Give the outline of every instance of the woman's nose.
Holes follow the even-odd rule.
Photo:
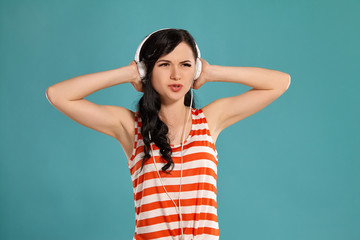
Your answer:
[[[171,78],[176,79],[180,79],[180,72],[177,66],[173,66],[171,70]]]

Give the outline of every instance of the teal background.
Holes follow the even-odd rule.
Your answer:
[[[18,1],[2,0],[0,4],[0,105],[1,109],[0,150],[0,240],[109,240],[132,239],[135,227],[135,217],[132,185],[126,157],[120,145],[115,139],[76,123],[53,107],[45,97],[47,87],[64,80],[84,74],[108,70],[128,65],[133,58],[138,45],[146,35],[161,28],[185,28],[193,35],[199,46],[203,58],[211,64],[227,66],[251,66],[278,70],[291,74],[291,85],[283,95],[261,111],[227,128],[219,136],[215,145],[219,153],[218,172],[218,214],[221,239],[272,240],[360,240],[360,176],[359,81],[360,3],[356,1],[327,1],[323,0],[291,1],[280,0],[234,1],[227,0],[217,1],[132,1],[46,0]],[[119,105],[133,110],[141,96],[130,84],[122,84],[96,92],[85,98],[98,104]],[[212,82],[204,85],[195,92],[199,107],[203,107],[215,99],[238,95],[251,87],[234,83]]]

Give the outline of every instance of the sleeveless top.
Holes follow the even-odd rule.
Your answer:
[[[167,162],[162,158],[158,148],[153,142],[151,143],[156,164],[155,168],[153,157],[147,159],[141,172],[140,171],[144,154],[144,143],[142,139],[141,130],[142,123],[138,111],[135,114],[135,140],[132,155],[128,161],[128,165],[130,172],[133,186],[135,210],[135,232],[133,240],[143,240],[148,239],[167,240],[180,239],[181,233],[180,217],[175,207],[174,201],[179,208],[179,197],[181,170],[181,144],[171,146],[173,152],[172,157],[175,165],[170,174],[164,173],[161,169]],[[218,154],[208,127],[207,121],[202,109],[192,108],[192,127],[189,135],[183,145],[183,159],[180,202],[182,218],[182,223],[184,240],[219,240],[219,226],[217,216],[217,170]],[[158,170],[166,190],[173,200],[173,202],[166,193],[157,172],[156,167]],[[152,155],[151,148],[150,149],[150,155]],[[166,170],[171,171],[171,167]]]

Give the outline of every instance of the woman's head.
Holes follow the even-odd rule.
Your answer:
[[[139,54],[139,61],[143,61],[146,66],[147,72],[145,77],[145,81],[147,80],[151,80],[151,75],[155,62],[161,57],[170,53],[182,42],[186,43],[190,47],[192,51],[194,56],[194,60],[199,57],[197,52],[196,45],[195,41],[188,31],[183,29],[164,29],[155,32],[151,34],[143,44],[141,50]]]
[[[154,67],[156,72],[159,68],[155,65],[160,58],[172,53],[175,49],[180,47],[184,44],[187,49],[187,54],[181,54],[186,56],[193,55],[189,58],[192,62],[191,67],[186,70],[195,72],[195,64],[197,56],[199,58],[195,41],[188,31],[181,29],[163,29],[150,34],[143,44],[139,53],[139,61],[142,62],[147,70],[143,82],[143,89],[145,98],[149,100],[148,97],[161,94],[155,84],[161,84],[157,80],[156,75],[154,78]],[[184,100],[184,104],[188,106],[190,105],[191,95],[190,88],[192,85],[192,78],[189,84],[183,84],[183,88],[177,96],[185,95]],[[164,88],[173,83],[168,75],[169,84],[162,83]],[[185,78],[184,81],[189,80]],[[161,68],[162,71],[164,68]]]

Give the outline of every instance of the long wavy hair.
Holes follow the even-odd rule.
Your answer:
[[[181,29],[165,29],[152,34],[144,43],[140,52],[139,60],[144,62],[147,70],[143,84],[143,95],[136,106],[142,121],[141,134],[143,138],[144,146],[144,156],[142,160],[141,172],[147,159],[151,158],[150,151],[151,150],[150,145],[152,141],[160,149],[160,153],[163,159],[165,159],[167,163],[162,168],[162,172],[169,173],[174,169],[174,163],[171,156],[172,154],[172,150],[169,138],[166,136],[169,130],[167,125],[162,121],[160,119],[158,115],[161,107],[161,102],[159,94],[153,89],[152,82],[152,73],[155,63],[159,58],[172,52],[179,43],[184,42],[190,46],[196,59],[198,56],[194,39],[187,30]],[[191,88],[186,94],[184,100],[184,105],[189,107],[191,102]],[[196,107],[195,99],[193,99],[192,108]],[[172,167],[170,171],[166,172],[169,167]],[[149,131],[151,135],[151,141],[149,137]]]

